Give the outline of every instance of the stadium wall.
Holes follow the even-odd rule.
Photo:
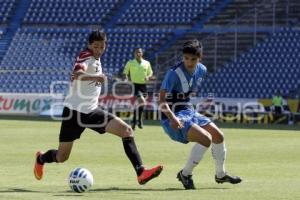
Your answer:
[[[225,122],[244,123],[262,123],[266,124],[273,123],[280,123],[289,124],[300,123],[299,105],[299,100],[287,100],[287,104],[290,110],[283,110],[282,115],[275,115],[270,108],[271,108],[271,99],[243,99],[221,98],[203,98],[195,97],[190,100],[194,104],[197,111],[209,117],[213,120],[217,120]],[[46,116],[55,118],[60,116],[62,112],[64,96],[59,94],[54,95],[48,94],[27,94],[5,93],[0,93],[0,115],[14,115],[37,116]],[[115,97],[111,95],[109,96],[99,97],[99,105],[105,109],[124,119],[131,119],[134,106],[135,106],[135,97],[131,96]],[[145,119],[154,120],[160,119],[156,97],[148,97],[146,106]]]

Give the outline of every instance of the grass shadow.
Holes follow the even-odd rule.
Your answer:
[[[152,192],[158,191],[162,192],[179,191],[186,191],[185,189],[181,188],[163,188],[159,189],[155,188],[122,188],[114,187],[110,187],[108,188],[98,188],[89,190],[88,192],[96,193],[97,192],[118,192],[116,191],[125,192],[134,192],[131,194],[140,194],[140,192],[149,192],[154,191]],[[21,188],[9,188],[5,190],[0,190],[0,194],[3,193],[61,193],[59,194],[55,194],[52,196],[61,197],[80,197],[85,196],[82,194],[71,191],[72,190],[57,192],[52,192],[38,191]],[[203,190],[220,190],[229,189],[231,188],[227,188],[221,187],[223,188],[217,187],[207,187],[205,188],[201,187],[203,188],[198,188],[195,190],[190,190],[192,193],[192,191]]]
[[[74,194],[60,194],[54,195],[52,196],[61,197],[81,197],[85,195],[79,193],[77,194],[73,192],[72,193]]]
[[[9,188],[6,190],[0,190],[0,193],[17,193],[15,192],[24,193],[41,193],[40,191],[28,190],[29,189],[19,188]]]
[[[185,191],[185,189],[183,188],[163,188],[159,189],[155,188],[125,188],[112,187],[108,188],[101,188],[91,189],[90,192],[97,192],[114,191],[127,191],[131,192],[138,191]],[[231,188],[227,188],[221,187],[223,188],[217,187],[211,187],[203,188],[204,187],[196,189],[197,190],[214,190],[225,189],[229,189]]]

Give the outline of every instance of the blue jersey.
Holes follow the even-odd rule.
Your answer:
[[[189,73],[185,68],[183,62],[181,62],[176,65],[169,70],[165,76],[161,86],[161,90],[165,90],[168,93],[166,99],[169,105],[171,110],[176,113],[182,110],[193,109],[193,106],[189,103],[190,99],[190,93],[197,91],[197,89],[207,72],[206,68],[202,63],[198,63],[193,73]],[[162,120],[167,118],[162,112]]]

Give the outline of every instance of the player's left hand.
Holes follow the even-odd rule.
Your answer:
[[[176,117],[172,119],[170,119],[170,124],[173,129],[175,129],[175,130],[184,128],[184,124],[182,120],[181,120]]]

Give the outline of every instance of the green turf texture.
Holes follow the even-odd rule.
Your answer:
[[[181,200],[185,199],[198,200],[293,200],[300,199],[300,126],[290,126],[236,125],[229,125],[221,124],[220,126],[224,132],[228,151],[227,170],[232,174],[241,176],[243,180],[242,184],[235,185],[214,183],[214,164],[210,150],[206,153],[204,158],[194,172],[194,180],[197,190],[191,191],[184,190],[180,182],[175,178],[177,173],[185,163],[192,144],[184,145],[170,140],[157,123],[150,123],[142,130],[137,130],[135,134],[137,146],[142,156],[145,166],[164,165],[164,169],[161,175],[144,186],[140,186],[137,182],[135,173],[123,150],[122,141],[117,137],[109,134],[101,135],[89,130],[85,131],[80,140],[75,142],[71,156],[67,162],[60,164],[49,164],[45,166],[45,174],[43,180],[37,182],[33,175],[33,166],[35,151],[40,150],[46,150],[52,148],[57,148],[60,122],[0,119],[0,199],[41,200],[51,199],[56,200],[80,199],[97,200],[101,199],[110,200]],[[72,169],[78,167],[84,167],[90,170],[94,177],[94,184],[89,192],[79,194],[71,191],[67,183],[67,178]]]

